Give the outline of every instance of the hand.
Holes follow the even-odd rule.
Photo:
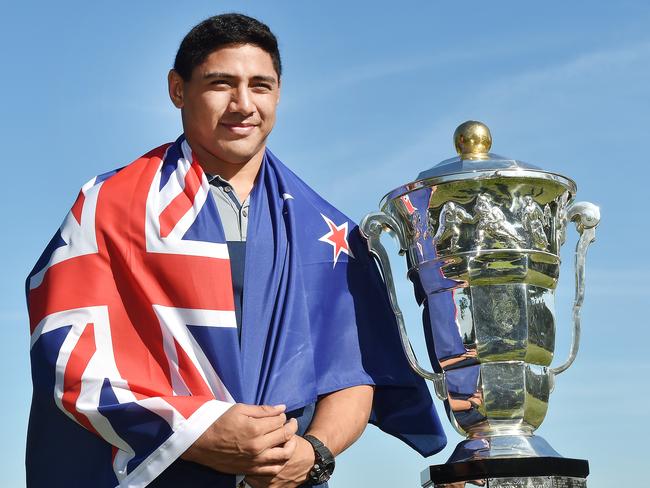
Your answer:
[[[261,476],[273,476],[280,472],[295,452],[297,424],[295,418],[286,423],[285,406],[258,406],[242,404],[235,404],[209,427],[180,458],[199,463],[221,472],[236,474],[247,474]]]
[[[483,400],[482,397],[482,392],[478,391],[471,396],[468,400],[472,406],[478,409],[481,405]]]
[[[309,472],[313,466],[315,461],[313,446],[302,437],[297,436],[295,437],[297,445],[293,455],[283,468],[277,475],[265,477],[259,476],[246,476],[245,481],[253,488],[294,488],[306,482]]]
[[[457,399],[449,397],[448,400],[451,410],[455,412],[459,412],[468,410],[472,408],[472,405],[470,401],[466,400]]]

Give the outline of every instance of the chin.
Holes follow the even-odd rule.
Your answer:
[[[234,144],[231,142],[225,145],[220,145],[219,150],[215,153],[220,155],[219,158],[232,164],[245,164],[249,161],[264,148],[264,144],[255,145],[249,144]]]
[[[229,164],[238,165],[243,165],[249,162],[258,152],[249,152],[229,151],[219,150],[214,153],[221,160]]]

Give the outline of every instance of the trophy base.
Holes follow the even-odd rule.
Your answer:
[[[423,488],[462,488],[474,486],[480,486],[484,488],[586,488],[586,477],[590,474],[587,460],[552,457],[533,457],[531,458],[505,458],[487,459],[431,466],[421,473],[421,483]]]
[[[540,458],[551,457],[562,458],[562,456],[558,453],[541,437],[537,435],[529,435],[514,434],[510,435],[488,436],[467,439],[458,444],[447,463],[458,463],[483,459],[506,458]]]

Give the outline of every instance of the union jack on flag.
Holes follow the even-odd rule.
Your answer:
[[[216,210],[201,168],[194,160],[186,141],[179,145],[160,147],[120,171],[96,177],[83,186],[74,205],[27,280],[35,404],[45,409],[52,401],[66,416],[112,446],[105,453],[115,479],[100,486],[145,486],[194,442],[201,433],[234,403],[233,394],[224,384],[231,372],[229,347],[239,347],[227,247],[220,228],[200,229]],[[41,433],[31,427],[27,474],[34,482],[39,476],[39,450],[49,450],[54,432]],[[195,238],[201,230],[201,241]]]

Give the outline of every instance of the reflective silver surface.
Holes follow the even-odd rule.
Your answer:
[[[567,210],[567,220],[574,221],[580,234],[580,238],[576,246],[575,261],[575,297],[573,309],[573,320],[574,326],[572,343],[568,359],[560,366],[551,369],[552,373],[556,375],[561,373],[568,369],[575,359],[579,346],[581,327],[580,312],[584,298],[585,288],[585,269],[586,255],[588,247],[595,239],[595,228],[598,224],[600,220],[600,212],[598,207],[588,202],[577,202],[572,204]]]
[[[397,301],[396,293],[388,256],[380,240],[381,233],[385,230],[396,235],[403,251],[404,240],[397,224],[390,216],[382,213],[375,213],[366,217],[362,226],[371,251],[379,261],[387,286],[390,303],[398,325],[401,342],[410,366],[420,375],[425,378],[433,381],[435,390],[438,397],[444,401],[447,397],[447,393],[443,374],[431,372],[420,366],[407,335],[406,328],[401,310]]]
[[[458,446],[449,462],[495,457],[560,456],[544,440],[532,434],[545,417],[555,376],[568,368],[576,357],[580,334],[580,309],[584,296],[586,250],[595,237],[595,228],[600,218],[597,206],[589,203],[573,203],[576,187],[572,180],[529,165],[490,154],[470,152],[471,160],[461,157],[448,160],[421,174],[419,179],[390,192],[381,202],[381,211],[366,216],[359,227],[368,240],[369,251],[377,257],[387,284],[405,352],[413,369],[424,377],[434,381],[436,393],[445,400],[452,425],[468,439]],[[430,372],[419,364],[410,345],[394,288],[388,256],[380,241],[383,230],[398,238],[401,251],[407,258],[409,279],[413,282],[418,303],[425,307],[425,332],[430,359],[437,373]],[[574,221],[580,237],[576,250],[576,294],[573,315],[573,343],[568,358],[561,366],[550,368],[553,358],[556,332],[554,298],[560,267],[560,248],[565,239],[567,223]]]
[[[448,462],[460,462],[472,459],[502,458],[505,457],[532,457],[536,456],[549,457],[561,457],[544,439],[536,435],[502,435],[470,438],[458,444]]]

